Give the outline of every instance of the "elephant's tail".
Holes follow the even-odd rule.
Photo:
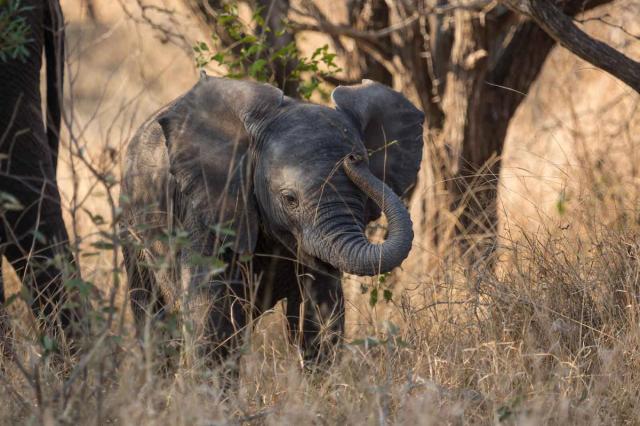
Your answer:
[[[57,167],[57,159],[61,124],[62,102],[62,98],[64,79],[64,20],[61,8],[58,0],[45,0],[44,21],[44,45],[46,64],[47,102],[46,111],[47,135],[48,143],[52,157],[53,166],[55,171]]]

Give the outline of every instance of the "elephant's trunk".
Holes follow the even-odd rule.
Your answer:
[[[381,208],[388,220],[388,236],[383,244],[373,244],[366,237],[363,226],[353,226],[348,229],[333,230],[333,235],[326,235],[327,231],[318,228],[305,238],[305,247],[311,248],[311,253],[345,272],[357,275],[369,276],[388,272],[401,264],[410,251],[413,237],[412,224],[410,217],[402,202],[394,192],[385,184],[374,176],[363,159],[355,154],[351,154],[344,160],[344,168],[349,179]],[[328,244],[321,243],[329,240]]]

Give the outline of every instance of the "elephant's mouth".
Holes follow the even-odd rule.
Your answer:
[[[311,271],[325,275],[334,276],[339,273],[333,265],[311,254],[310,254],[303,250],[298,250],[297,260],[300,265],[305,269],[300,272],[304,273],[308,273]]]
[[[283,255],[288,258],[294,259],[300,268],[299,271],[300,274],[314,272],[336,277],[336,269],[334,265],[322,259],[311,252],[304,249],[303,237],[283,232],[272,232],[271,237],[278,241],[284,247],[284,251]]]

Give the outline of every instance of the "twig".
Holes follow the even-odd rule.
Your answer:
[[[595,17],[580,19],[574,18],[574,21],[583,24],[588,22],[592,22],[594,21],[599,22],[611,27],[619,30],[630,37],[640,40],[640,35],[633,34],[627,30],[620,24],[613,23],[603,19],[607,17],[611,18],[611,15],[609,13],[603,14],[605,15]]]
[[[351,26],[347,25],[334,24],[325,19],[321,19],[315,14],[308,13],[292,7],[291,9],[296,13],[305,17],[310,17],[318,21],[318,24],[305,23],[301,22],[292,22],[292,28],[296,31],[304,31],[325,32],[331,34],[349,37],[354,39],[374,42],[391,34],[402,30],[411,26],[423,16],[446,14],[458,9],[480,11],[492,2],[487,0],[479,0],[466,4],[462,4],[458,3],[441,6],[426,7],[421,10],[414,13],[402,21],[381,29],[370,31],[364,31],[355,29]]]

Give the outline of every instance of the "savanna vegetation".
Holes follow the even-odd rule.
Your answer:
[[[63,0],[66,39],[64,96],[57,178],[73,262],[57,257],[64,287],[76,297],[66,302],[86,307],[79,340],[70,348],[63,333],[47,332],[28,307],[35,297],[5,261],[3,268],[5,298],[0,315],[2,355],[0,359],[0,423],[9,424],[639,424],[640,412],[640,87],[640,4],[635,0],[552,1],[256,0],[239,2],[228,0]],[[342,280],[347,297],[346,336],[331,367],[310,372],[301,366],[300,354],[288,343],[281,305],[257,320],[242,351],[238,381],[226,391],[218,370],[185,362],[183,338],[188,333],[178,319],[169,317],[137,334],[132,323],[121,251],[119,183],[126,144],[146,117],[193,85],[201,68],[213,75],[253,79],[279,86],[288,96],[329,104],[333,87],[373,79],[400,90],[425,112],[424,153],[420,173],[409,203],[415,236],[409,258],[393,273],[368,278],[347,276]],[[20,16],[21,1],[0,0],[0,61],[24,57],[31,37]],[[0,214],[24,208],[9,194],[0,193]],[[384,231],[385,220],[370,225],[372,238]]]

